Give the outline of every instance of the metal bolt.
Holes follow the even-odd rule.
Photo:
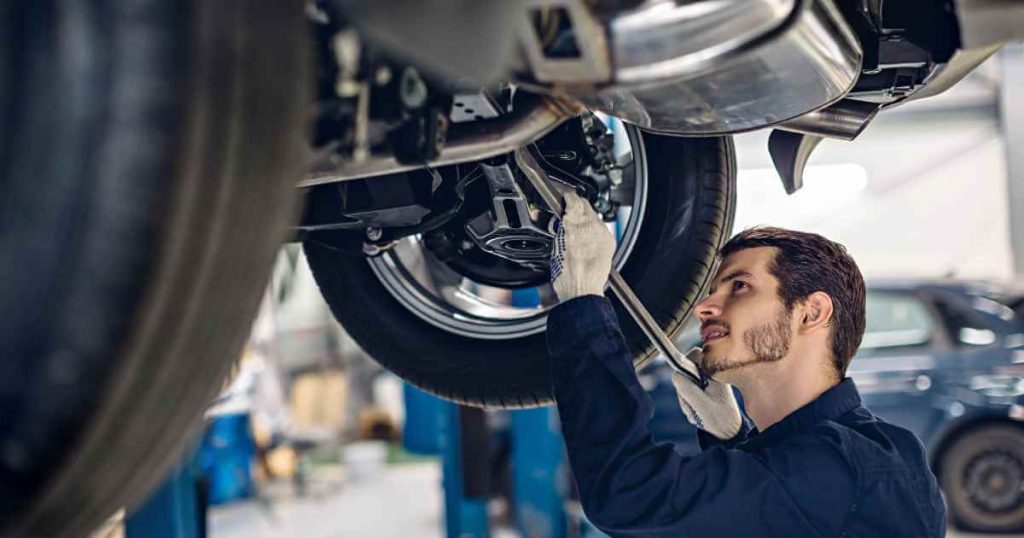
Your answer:
[[[382,250],[379,246],[372,244],[368,243],[364,243],[363,248],[363,253],[369,256],[376,256],[382,252]]]
[[[380,227],[371,226],[366,228],[366,236],[369,240],[373,241],[377,241],[381,239],[383,233]]]
[[[416,109],[422,107],[426,101],[428,96],[428,91],[426,86],[414,68],[406,67],[402,72],[399,91],[402,102],[405,107],[411,109]]]
[[[379,66],[374,75],[374,80],[377,85],[382,86],[387,85],[391,80],[393,75],[391,69],[387,66]]]

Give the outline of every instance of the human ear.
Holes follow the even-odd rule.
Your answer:
[[[823,292],[818,291],[811,294],[803,301],[802,316],[800,326],[801,332],[811,332],[820,328],[828,326],[832,318],[833,312],[833,305],[831,297],[827,294]]]

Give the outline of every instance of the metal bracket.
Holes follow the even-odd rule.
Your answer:
[[[551,83],[608,82],[611,78],[611,64],[609,48],[603,24],[596,18],[588,5],[581,0],[531,0],[517,29],[519,40],[527,57],[533,75],[538,81]],[[545,13],[558,17],[566,17],[572,29],[571,37],[575,42],[576,54],[567,56],[552,56],[545,52],[545,44],[538,32],[534,19]]]
[[[493,202],[492,210],[484,213],[465,224],[467,233],[480,248],[494,255],[522,264],[545,264],[549,258],[554,235],[542,224],[538,224],[540,211],[532,211],[524,193],[516,181],[513,169],[508,163],[499,165],[479,164],[481,169],[489,184]]]

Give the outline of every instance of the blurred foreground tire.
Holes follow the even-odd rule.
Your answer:
[[[940,463],[940,480],[954,524],[965,530],[985,532],[1010,533],[1024,530],[1024,428],[1010,425],[991,425],[978,428],[967,433],[955,441],[945,452]]]
[[[296,179],[304,153],[302,136],[307,105],[308,44],[301,0],[34,0],[30,2],[0,2],[0,535],[38,538],[84,536],[119,507],[138,504],[177,458],[243,345],[277,249],[294,214]]]

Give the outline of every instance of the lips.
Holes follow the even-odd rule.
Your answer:
[[[704,328],[701,332],[701,338],[704,345],[706,345],[729,334],[727,330],[718,325],[713,325]]]

